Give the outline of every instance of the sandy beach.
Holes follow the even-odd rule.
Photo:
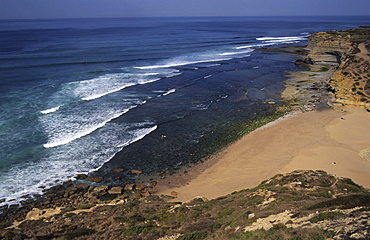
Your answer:
[[[186,202],[198,196],[213,199],[240,190],[257,186],[261,181],[266,180],[278,173],[286,173],[296,170],[322,170],[338,176],[351,178],[355,182],[370,189],[370,136],[369,132],[370,126],[370,113],[360,108],[349,108],[343,111],[332,110],[314,111],[290,114],[252,132],[203,163],[190,168],[187,174],[178,173],[163,180],[157,185],[158,194],[178,196],[173,201]]]

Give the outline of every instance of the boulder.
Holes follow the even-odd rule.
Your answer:
[[[103,186],[99,186],[94,188],[93,191],[95,193],[106,193],[107,189],[108,191],[108,186],[104,185]]]
[[[73,186],[76,187],[78,189],[86,190],[89,189],[89,185],[88,185],[84,183],[77,183]]]
[[[295,62],[296,65],[305,65],[303,64],[313,65],[314,63],[314,62],[311,58],[307,57],[308,58],[301,59],[297,59]]]
[[[251,213],[248,215],[248,219],[251,219],[255,217],[255,213]]]
[[[143,173],[143,171],[135,169],[131,169],[133,170],[130,170],[129,174],[134,175],[139,175]]]
[[[117,187],[113,187],[109,190],[108,191],[109,194],[116,195],[122,194],[123,190],[123,187],[115,186]]]
[[[140,199],[141,197],[141,193],[139,192],[135,192],[133,198],[136,199]]]
[[[72,185],[72,181],[70,180],[69,180],[63,183],[64,188],[65,187],[68,187]]]
[[[148,187],[147,185],[141,184],[136,186],[136,190],[141,191]]]
[[[77,174],[75,178],[78,180],[79,179],[86,179],[87,177],[87,175],[85,174]]]
[[[88,177],[84,180],[88,181],[98,183],[102,181],[103,181],[103,177],[99,176],[91,176],[89,177]]]
[[[152,195],[151,194],[149,191],[145,191],[142,193],[140,194],[144,197],[148,197]]]
[[[124,187],[124,191],[133,191],[135,187],[135,184],[128,184]]]
[[[126,170],[122,168],[117,168],[119,169],[113,169],[110,171],[116,173],[120,173]]]
[[[157,183],[156,181],[152,181],[151,183],[150,181],[150,187],[154,187],[158,184]]]

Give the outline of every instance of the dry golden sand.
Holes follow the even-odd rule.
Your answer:
[[[266,180],[278,173],[286,173],[296,170],[324,170],[329,173],[342,177],[348,177],[366,188],[370,188],[370,159],[366,159],[370,148],[370,113],[361,108],[350,108],[343,112],[334,110],[314,111],[294,114],[276,121],[252,132],[219,153],[204,163],[189,169],[189,176],[174,175],[161,181],[157,186],[158,194],[170,195],[174,190],[178,196],[173,201],[187,202],[197,196],[201,196],[212,199],[240,190],[257,186],[261,181]]]

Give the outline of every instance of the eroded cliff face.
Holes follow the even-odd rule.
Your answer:
[[[358,106],[370,109],[370,27],[361,27],[344,31],[335,31],[323,32],[312,34],[307,48],[310,50],[306,61],[310,61],[312,65],[325,70],[325,66],[329,69],[336,68],[329,82],[329,86],[333,90],[335,97],[335,102],[332,104],[337,107],[342,107],[346,105]]]

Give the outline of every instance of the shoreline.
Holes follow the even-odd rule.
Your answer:
[[[308,71],[301,71],[290,73],[289,78],[285,82],[285,89],[282,95],[292,108],[292,113],[266,124],[251,132],[220,150],[207,159],[191,166],[180,169],[177,173],[167,175],[156,183],[149,183],[151,176],[138,176],[142,173],[132,173],[136,179],[145,179],[146,183],[128,189],[124,186],[110,188],[106,186],[93,187],[81,182],[74,182],[63,183],[62,190],[60,185],[45,192],[45,198],[20,210],[19,216],[24,215],[34,207],[38,208],[69,207],[69,205],[98,204],[109,201],[120,203],[128,201],[129,195],[136,199],[153,195],[162,195],[165,200],[180,202],[186,202],[198,196],[211,199],[223,196],[236,191],[257,186],[260,182],[270,178],[277,174],[290,172],[296,170],[324,170],[331,174],[336,174],[341,177],[347,177],[370,189],[370,180],[366,179],[366,173],[370,172],[370,145],[366,145],[370,140],[365,134],[370,127],[370,114],[363,109],[349,108],[344,113],[342,108],[328,109],[333,102],[334,96],[327,88],[328,79],[336,71],[338,64],[325,62],[312,65]],[[113,195],[112,199],[99,198],[107,195]],[[354,159],[351,163],[346,159]],[[142,186],[142,190],[138,190],[138,186]],[[323,67],[328,68],[322,72]]]
[[[367,177],[366,173],[370,172],[370,161],[360,156],[360,152],[370,148],[370,136],[366,136],[365,130],[370,128],[370,114],[363,109],[351,108],[344,112],[334,110],[314,111],[294,114],[271,123],[252,132],[211,158],[209,163],[194,168],[198,175],[193,177],[188,181],[184,181],[180,173],[160,182],[156,187],[158,195],[176,195],[171,201],[182,202],[187,202],[198,196],[212,199],[226,195],[239,190],[255,187],[263,181],[276,175],[291,172],[295,170],[322,170],[340,177],[347,177],[366,188],[370,188],[370,181]],[[346,137],[350,130],[356,138]],[[189,172],[194,171],[190,167]]]
[[[322,170],[335,175],[349,178],[366,188],[370,188],[370,181],[367,177],[370,170],[370,136],[365,135],[370,127],[370,102],[368,72],[370,59],[367,36],[368,32],[368,27],[361,27],[356,29],[335,32],[331,31],[312,34],[306,48],[290,46],[277,49],[259,49],[262,50],[287,54],[294,54],[303,58],[297,60],[296,64],[301,65],[305,70],[289,73],[282,96],[285,101],[289,103],[293,110],[300,109],[301,113],[297,112],[289,117],[284,117],[248,134],[210,159],[208,166],[191,168],[196,173],[186,181],[181,180],[181,173],[159,183],[157,189],[159,195],[172,195],[172,201],[186,202],[198,196],[212,199],[244,189],[255,187],[261,182],[272,177],[277,174],[287,173],[297,170]]]

